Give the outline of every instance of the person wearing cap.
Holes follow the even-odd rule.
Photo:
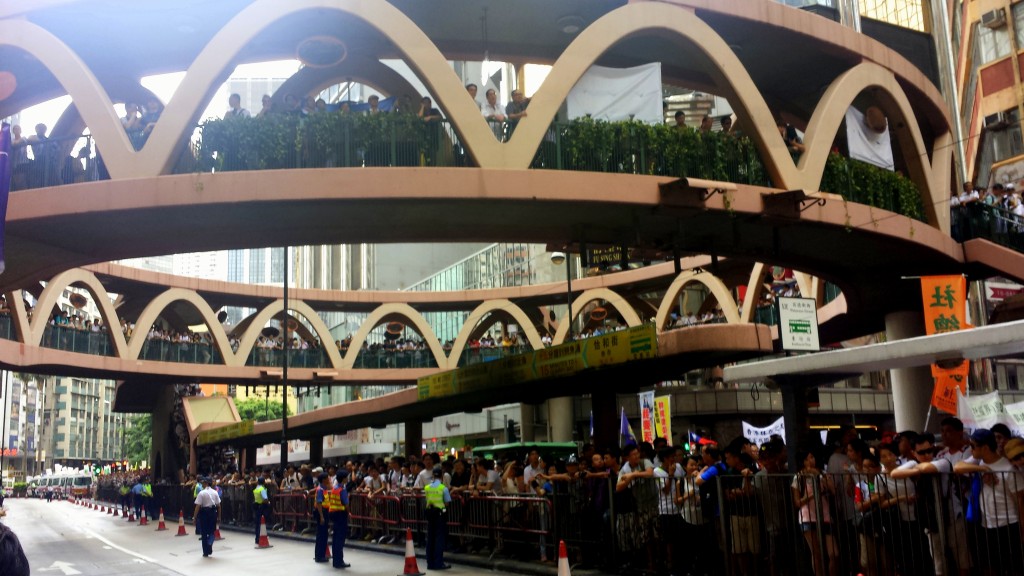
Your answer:
[[[996,436],[990,429],[978,428],[970,435],[973,457],[965,459],[954,466],[954,472],[958,474],[981,474],[981,529],[978,538],[982,544],[980,550],[989,552],[978,554],[976,561],[988,574],[1007,573],[1017,573],[1024,562],[1020,526],[1021,510],[1021,499],[1024,494],[1024,478],[1006,458],[999,455]]]
[[[253,514],[255,530],[255,544],[259,545],[261,521],[267,517],[269,512],[269,496],[266,487],[266,479],[262,477],[257,480],[257,484],[253,491],[254,498],[253,509]]]
[[[317,488],[315,494],[315,508],[313,514],[313,518],[317,522],[314,560],[318,563],[327,562],[326,551],[328,534],[330,509],[326,505],[326,496],[331,490],[331,481],[329,477],[322,473],[322,469],[317,468],[320,472],[319,480],[320,484]]]
[[[1016,468],[1019,472],[1024,472],[1024,439],[1014,437],[1008,440],[1004,447],[1004,455]]]
[[[348,523],[348,512],[349,496],[347,488],[347,482],[349,474],[348,469],[343,468],[338,471],[334,487],[328,495],[328,503],[333,531],[332,541],[333,563],[333,568],[346,568],[351,566],[344,561],[344,547],[349,528]]]
[[[204,489],[200,491],[195,500],[194,518],[196,519],[197,528],[201,535],[203,558],[212,555],[215,530],[219,521],[218,514],[221,501],[217,492],[213,489],[209,479],[202,478]]]
[[[443,471],[439,466],[435,466],[432,471],[433,478],[430,484],[423,488],[426,502],[427,532],[426,552],[428,570],[445,570],[452,567],[444,562],[443,555],[445,547],[446,529],[446,513],[447,507],[451,502],[451,497],[447,487],[442,484]]]

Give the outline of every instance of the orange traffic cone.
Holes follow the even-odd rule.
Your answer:
[[[186,527],[185,529],[183,510],[179,511],[178,529],[176,537],[187,536]]]
[[[411,529],[407,529],[406,544],[405,563],[403,572],[400,576],[424,576],[424,573],[420,572],[417,563]]]
[[[119,509],[118,508],[114,508],[113,513],[113,517],[120,517]]]
[[[113,515],[115,510],[113,505],[112,505],[107,508],[106,513],[109,515]]]
[[[147,512],[144,507],[141,512],[139,522],[139,526],[144,526],[148,525]]]
[[[221,534],[219,529],[219,525],[215,528],[214,539],[217,541],[222,540],[224,539]]]
[[[133,522],[135,521],[134,512],[133,510],[130,510],[129,513],[127,520],[127,521],[131,522]]]
[[[565,541],[560,541],[559,546],[558,567],[557,576],[571,576],[570,568],[566,548]]]
[[[268,538],[265,517],[261,517],[260,532],[258,545],[255,547],[258,549],[270,548],[271,546]]]
[[[159,511],[158,526],[157,531],[163,531],[168,529],[165,524],[165,520],[164,515],[162,508],[160,508]]]
[[[331,552],[330,542],[328,542],[326,546],[325,560],[326,559],[331,559],[332,555]]]

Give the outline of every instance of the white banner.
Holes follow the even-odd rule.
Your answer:
[[[869,119],[878,124],[873,127],[868,125],[864,113],[851,106],[847,111],[845,116],[850,157],[891,171],[894,170],[894,159],[887,122],[880,110]]]
[[[1003,422],[1010,425],[1002,402],[997,391],[986,394],[967,397],[958,394],[958,417],[963,423],[966,428],[974,429],[981,428],[990,428],[997,423]]]
[[[1024,401],[1015,403],[1003,405],[1006,416],[1006,424],[1019,436],[1024,436]]]
[[[769,441],[772,435],[779,435],[785,442],[785,428],[784,417],[780,418],[767,427],[761,428],[755,427],[745,421],[742,420],[743,436],[754,443],[759,447],[763,444]]]
[[[567,98],[567,110],[569,119],[589,116],[597,120],[612,121],[635,120],[651,124],[660,124],[664,122],[662,100],[661,63],[652,63],[635,67],[622,69],[597,66],[591,66],[571,90]]]

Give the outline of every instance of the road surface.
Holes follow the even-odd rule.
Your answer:
[[[156,532],[156,522],[143,526],[65,502],[30,499],[6,499],[7,516],[1,520],[17,534],[29,559],[33,576],[142,576],[208,575],[225,576],[240,575],[295,574],[298,569],[305,576],[320,574],[337,574],[369,576],[395,576],[403,572],[404,562],[401,556],[348,549],[344,555],[351,567],[343,571],[333,569],[330,563],[318,564],[313,561],[313,544],[270,536],[272,549],[255,549],[253,535],[230,531],[221,532],[225,539],[214,543],[214,555],[203,559],[200,543],[192,525],[186,525],[189,537],[176,537],[177,524],[167,523],[168,531]],[[481,573],[481,568],[455,566],[450,571],[436,573],[454,576]],[[426,571],[423,557],[417,560],[421,571]],[[508,573],[487,571],[498,576]]]

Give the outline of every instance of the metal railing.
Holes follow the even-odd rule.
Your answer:
[[[106,356],[114,356],[112,341],[108,332],[103,330],[96,332],[81,330],[73,327],[53,324],[45,327],[41,343],[43,347],[78,353]]]
[[[11,191],[94,181],[100,179],[105,170],[99,157],[91,155],[93,148],[91,135],[47,139],[41,143],[27,144],[24,150],[20,145],[12,149],[11,183]],[[85,154],[79,155],[83,149]]]
[[[978,201],[969,203],[951,208],[951,234],[953,238],[960,242],[978,238],[989,240],[1017,251],[1024,251],[1024,217],[1018,215],[1005,209]]]

